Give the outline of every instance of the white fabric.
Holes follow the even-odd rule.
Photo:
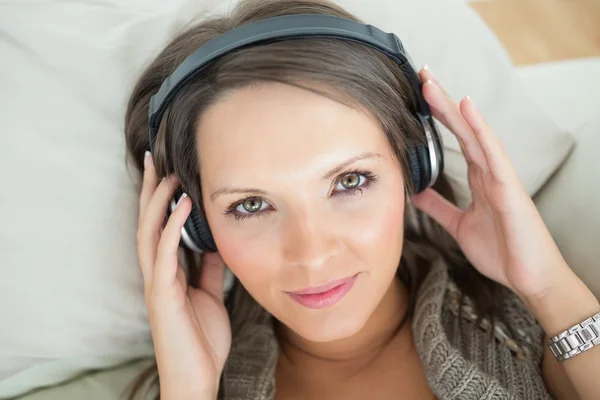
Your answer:
[[[208,7],[227,8],[224,2],[203,0],[84,0],[76,2],[15,0],[0,2],[0,119],[3,148],[0,165],[4,175],[0,212],[0,397],[11,397],[39,387],[62,381],[86,369],[107,366],[152,353],[135,244],[138,178],[129,175],[124,163],[123,119],[126,99],[143,66],[182,28]],[[534,194],[564,157],[573,142],[571,136],[559,130],[524,93],[502,47],[485,25],[459,0],[380,1],[345,0],[340,2],[366,21],[399,35],[418,66],[426,61],[456,99],[468,93],[501,136],[530,192]],[[453,136],[446,134],[447,170],[458,188],[466,183],[464,164]]]
[[[600,56],[585,58],[564,60],[541,64],[522,66],[517,69],[517,74],[534,98],[552,118],[558,126],[569,131],[575,137],[576,141],[587,125],[592,119],[597,118],[600,101]]]
[[[598,161],[598,151],[600,147],[600,118],[596,116],[595,120],[588,122],[578,135],[577,145],[565,164],[545,187],[535,197],[536,204],[545,222],[569,265],[594,293],[600,300],[600,246],[598,246],[600,235],[600,165]]]
[[[122,394],[141,372],[154,363],[152,359],[139,360],[115,367],[87,373],[76,379],[48,388],[36,391],[32,393],[19,397],[20,400],[110,400],[123,399]],[[156,388],[152,388],[144,398],[149,399],[154,399],[153,395],[157,392]],[[145,391],[147,386],[142,389]]]
[[[520,67],[517,73],[537,101],[552,117],[557,124],[573,133],[577,142],[576,147],[564,166],[534,198],[539,210],[569,265],[596,295],[600,299],[600,250],[596,243],[600,233],[600,166],[597,161],[597,151],[600,147],[600,119],[597,112],[600,101],[600,56],[582,59],[570,60]],[[574,76],[579,81],[586,84],[574,84]]]

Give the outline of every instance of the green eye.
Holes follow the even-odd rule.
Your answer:
[[[249,198],[240,204],[246,212],[250,213],[254,213],[261,210],[262,206],[263,206],[263,202],[261,199],[257,198]]]
[[[356,173],[352,173],[346,175],[342,178],[340,182],[342,186],[346,189],[353,189],[359,186],[361,182],[360,177],[360,175]]]
[[[248,197],[246,198],[234,203],[225,211],[224,215],[231,215],[237,220],[242,220],[247,218],[258,217],[264,215],[269,212],[269,203],[268,203],[259,197]]]

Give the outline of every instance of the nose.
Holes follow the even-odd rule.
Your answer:
[[[326,219],[314,212],[301,212],[288,217],[283,235],[283,240],[284,256],[288,264],[295,267],[317,270],[324,268],[330,259],[336,255],[339,249],[339,242],[331,226],[327,223]]]

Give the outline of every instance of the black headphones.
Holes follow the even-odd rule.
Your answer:
[[[149,113],[149,140],[151,152],[162,117],[169,103],[180,89],[206,66],[220,57],[240,48],[286,40],[306,38],[333,38],[356,42],[367,45],[383,53],[395,61],[411,83],[418,100],[416,116],[421,124],[427,140],[425,144],[409,148],[407,154],[416,194],[434,184],[443,171],[443,162],[442,139],[434,124],[429,107],[422,94],[421,88],[422,84],[417,73],[397,36],[392,33],[386,33],[373,26],[364,24],[348,19],[326,15],[301,14],[270,18],[240,26],[209,41],[189,55],[162,84],[159,90],[150,100]],[[182,231],[182,240],[186,246],[197,252],[215,252],[217,248],[207,222],[194,205]],[[178,199],[181,195],[180,189],[171,201],[170,210],[172,212]]]

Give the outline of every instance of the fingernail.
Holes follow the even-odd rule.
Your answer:
[[[148,163],[148,160],[151,154],[150,151],[145,151],[144,158],[144,168],[146,168]]]
[[[470,96],[468,95],[466,95],[466,98],[471,102],[473,102]]]
[[[177,208],[183,200],[184,199],[189,196],[184,192],[180,198],[177,202],[175,208],[176,210]]]
[[[428,72],[431,76],[435,77],[435,76],[431,70],[428,64],[425,64],[423,67],[424,70]]]

